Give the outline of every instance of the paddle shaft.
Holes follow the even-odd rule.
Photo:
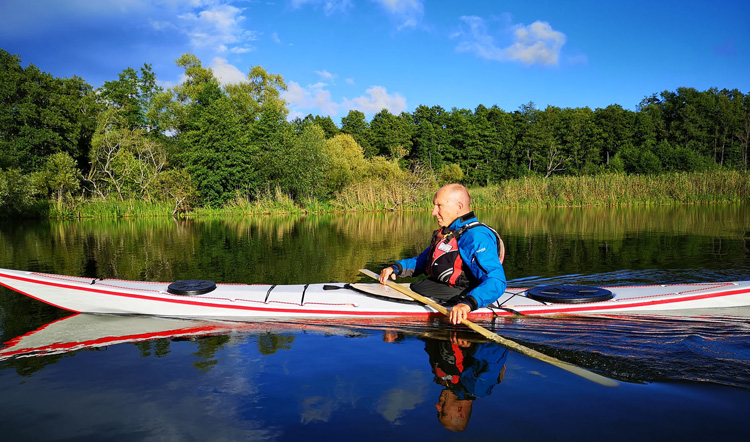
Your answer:
[[[614,386],[619,385],[618,381],[596,374],[585,369],[544,354],[498,335],[475,323],[465,318],[461,323],[478,333],[493,341],[517,352],[556,366],[569,372],[605,386]],[[449,310],[436,302],[417,293],[408,288],[387,279],[386,285],[432,308],[445,316],[449,316]],[[360,272],[375,279],[379,279],[379,275],[367,269],[360,269]]]

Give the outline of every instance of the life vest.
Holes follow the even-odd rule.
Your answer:
[[[446,232],[444,227],[434,231],[432,236],[428,264],[425,272],[430,276],[452,287],[466,288],[472,285],[473,276],[470,271],[464,271],[464,263],[459,253],[458,242],[461,235],[471,228],[482,226],[486,227],[494,233],[497,241],[498,255],[501,264],[504,259],[504,245],[498,233],[491,227],[478,221],[474,221],[463,226],[459,229]]]

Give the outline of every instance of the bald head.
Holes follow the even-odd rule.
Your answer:
[[[447,227],[457,218],[471,212],[470,202],[471,204],[471,199],[466,188],[459,184],[454,183],[443,186],[437,192],[433,200],[434,206],[432,215],[436,217],[438,224],[442,227]]]

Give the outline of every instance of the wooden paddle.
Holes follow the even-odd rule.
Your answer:
[[[476,332],[497,343],[517,352],[550,364],[604,386],[616,386],[620,384],[617,381],[592,372],[585,369],[544,354],[508,339],[500,336],[482,327],[467,319],[464,319],[461,324],[465,325]],[[430,307],[446,316],[450,316],[447,308],[413,291],[408,288],[388,280],[386,285]],[[379,275],[367,269],[360,269],[360,272],[377,280],[379,279]]]

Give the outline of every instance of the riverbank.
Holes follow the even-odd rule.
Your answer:
[[[699,173],[677,173],[648,176],[613,174],[574,177],[570,176],[549,178],[529,177],[506,181],[498,185],[470,188],[474,208],[600,207],[605,206],[729,203],[747,202],[750,198],[750,174],[734,171],[714,171]],[[327,201],[308,199],[296,201],[279,191],[269,191],[252,200],[239,197],[220,208],[198,207],[186,212],[174,213],[174,205],[167,202],[92,200],[82,201],[75,208],[60,212],[50,202],[49,211],[41,211],[51,218],[90,218],[175,216],[185,218],[279,214],[333,213],[339,212],[428,210],[437,184],[391,183],[370,181],[355,184],[336,195],[334,199]]]

